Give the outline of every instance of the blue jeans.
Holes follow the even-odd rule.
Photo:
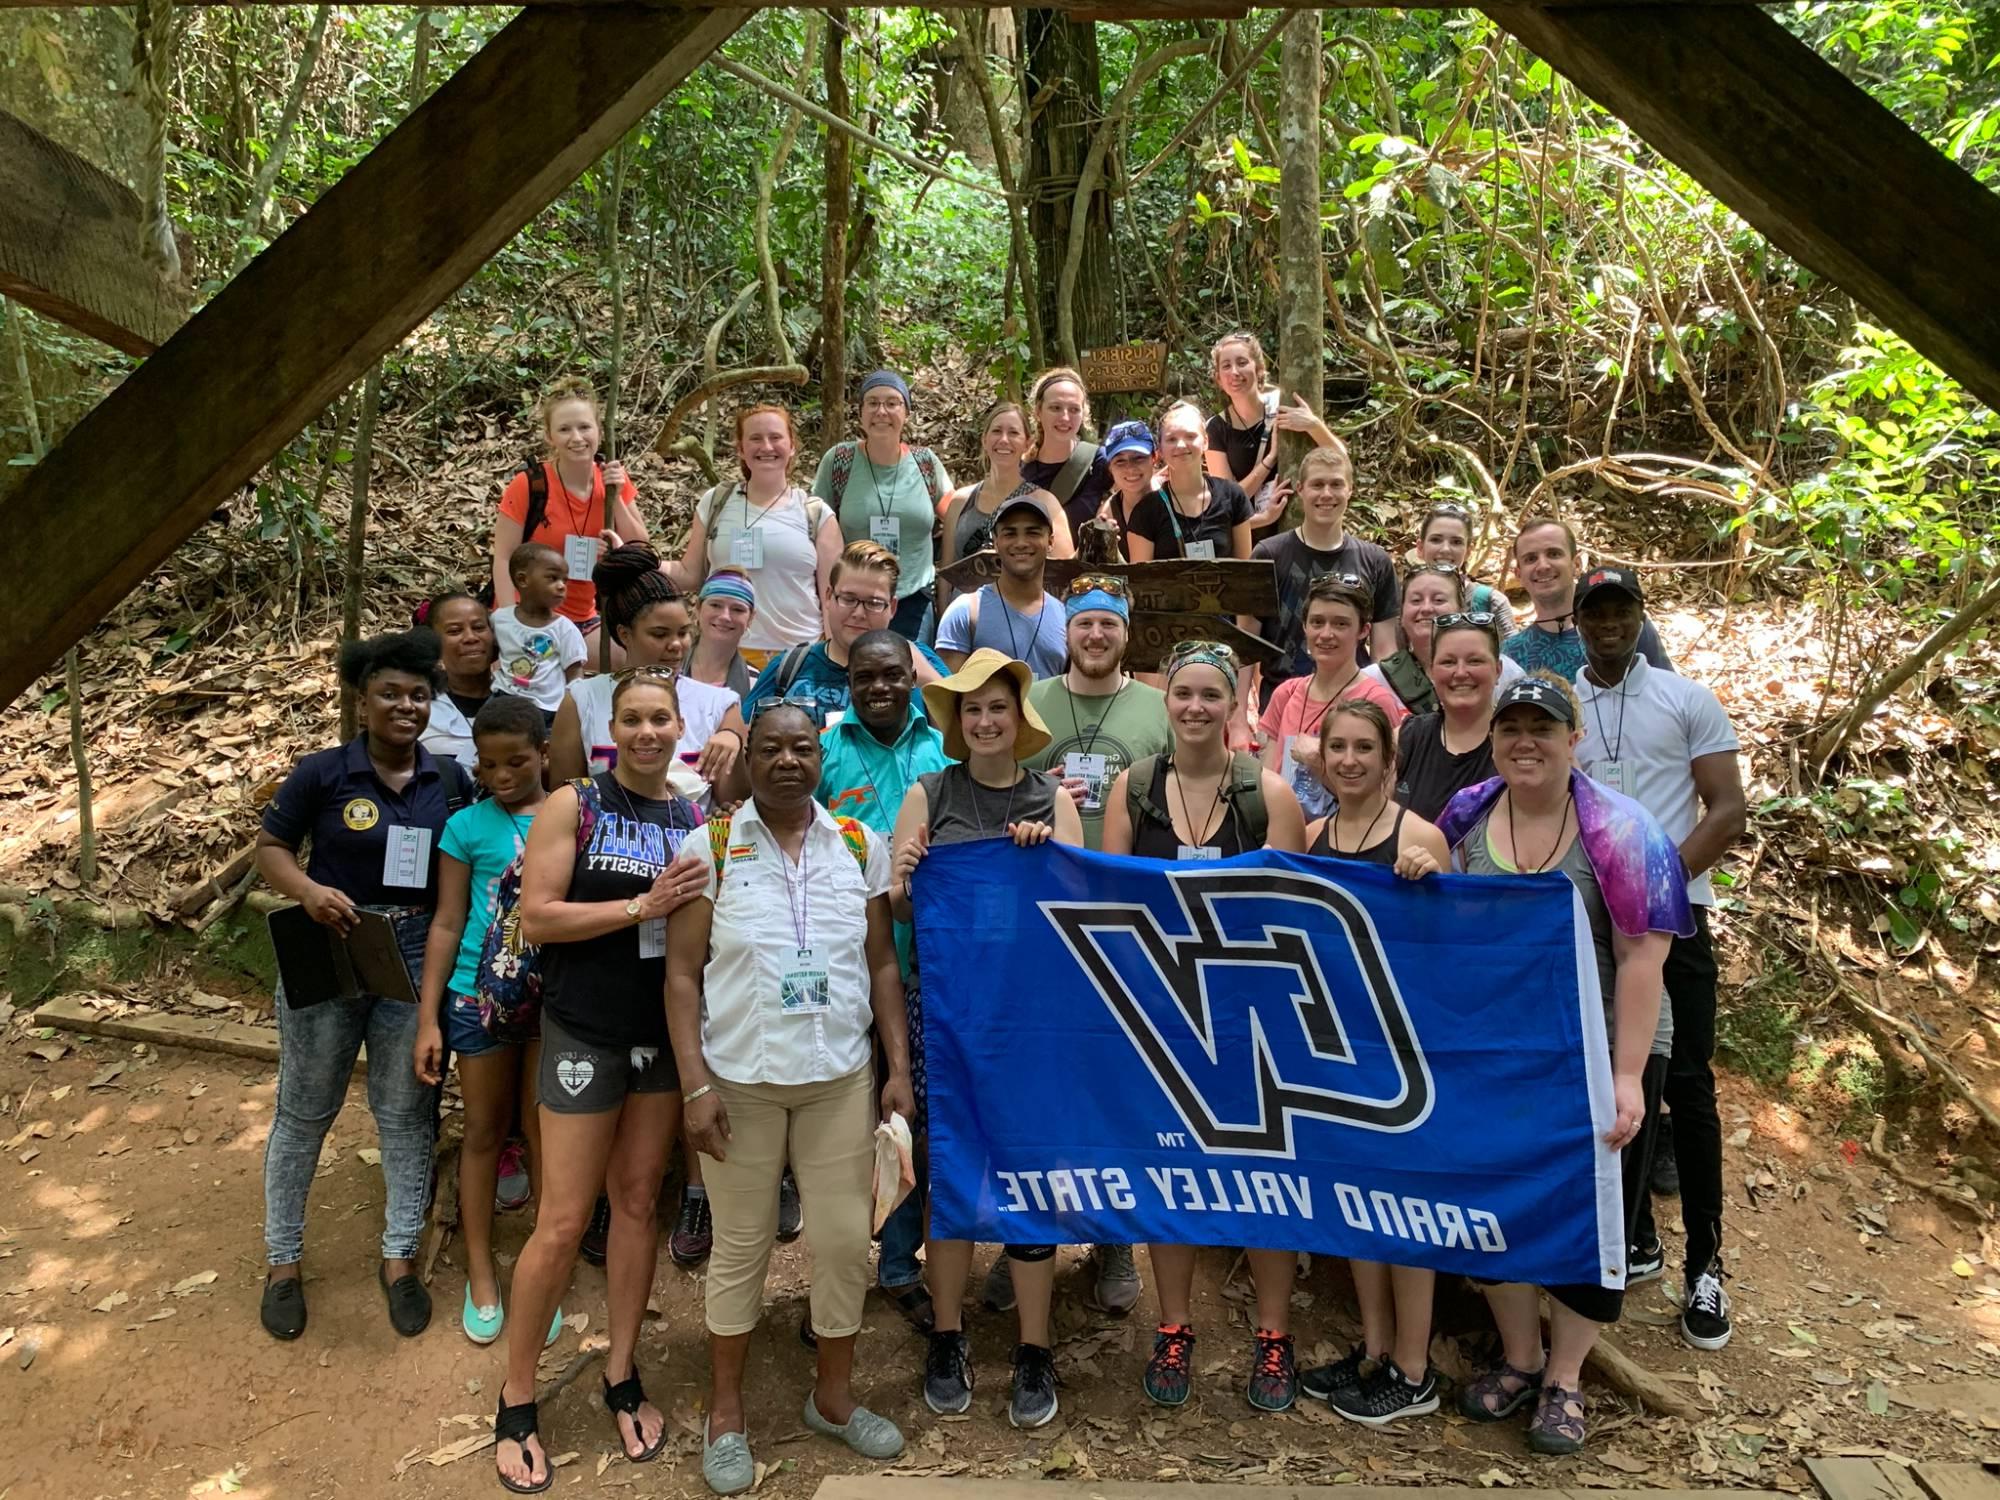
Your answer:
[[[913,642],[929,645],[934,641],[935,623],[933,595],[929,588],[911,593],[899,600],[887,628]]]
[[[920,1180],[912,1191],[884,1223],[879,1236],[878,1285],[885,1289],[898,1289],[922,1283],[922,1271],[916,1255],[924,1240],[924,1185]]]
[[[280,1050],[276,1110],[265,1156],[266,1250],[270,1265],[294,1265],[303,1258],[306,1205],[325,1135],[343,1106],[359,1049],[365,1040],[368,1050],[367,1095],[379,1136],[387,1198],[382,1258],[407,1259],[415,1255],[424,1229],[437,1124],[437,1089],[418,1080],[412,1064],[418,1006],[373,996],[335,1000],[299,1009],[288,1007],[280,985],[276,1003]],[[431,914],[423,912],[397,918],[397,939],[413,979],[419,982]]]

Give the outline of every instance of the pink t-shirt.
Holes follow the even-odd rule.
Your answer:
[[[1336,700],[1325,701],[1309,698],[1312,676],[1302,675],[1285,680],[1275,689],[1258,725],[1266,734],[1283,742],[1300,733],[1317,738],[1325,718],[1339,699],[1358,698],[1373,702],[1383,709],[1393,729],[1409,716],[1409,711],[1387,685],[1359,676],[1342,689]]]

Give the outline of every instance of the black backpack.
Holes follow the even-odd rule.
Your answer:
[[[526,478],[528,499],[523,525],[522,543],[533,539],[536,532],[547,524],[549,495],[547,466],[544,460],[530,457],[516,474]],[[488,575],[472,592],[481,604],[491,610],[495,596],[490,571]],[[616,501],[607,488],[605,501],[606,525],[610,524],[611,511]],[[601,466],[603,458],[600,452],[593,462]]]

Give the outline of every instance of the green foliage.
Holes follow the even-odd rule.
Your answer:
[[[1801,1009],[1799,976],[1782,957],[1768,954],[1764,970],[1731,997],[1730,1003],[1717,1010],[1716,1049],[1729,1066],[1767,1088],[1783,1084],[1792,1071],[1800,1040]]]

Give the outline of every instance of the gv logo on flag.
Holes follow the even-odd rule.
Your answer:
[[[1258,1155],[1292,1155],[1294,1119],[1315,1117],[1367,1130],[1400,1134],[1423,1125],[1435,1100],[1430,1070],[1372,922],[1362,904],[1341,887],[1323,878],[1263,868],[1164,874],[1178,907],[1057,901],[1037,903],[1177,1110],[1196,1143],[1205,1150]],[[1162,931],[1162,914],[1178,931]]]

